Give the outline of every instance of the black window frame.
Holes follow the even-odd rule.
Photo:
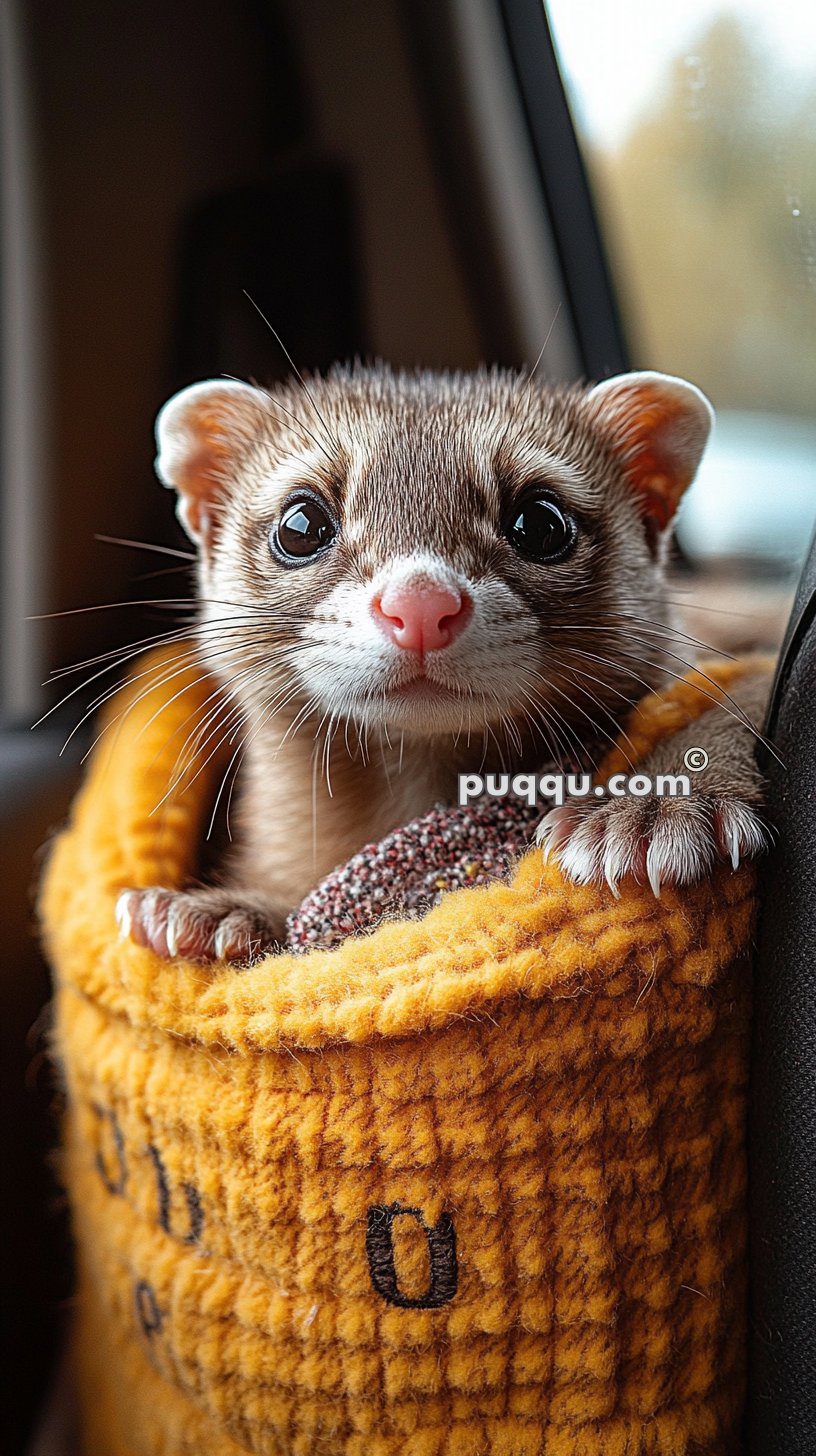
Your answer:
[[[551,226],[578,347],[586,377],[598,380],[629,370],[631,357],[589,181],[571,115],[545,0],[497,0],[521,99],[544,202]]]

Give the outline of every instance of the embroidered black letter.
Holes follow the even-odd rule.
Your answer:
[[[101,1149],[95,1154],[95,1164],[104,1185],[109,1193],[119,1196],[123,1194],[127,1179],[127,1169],[124,1153],[124,1139],[115,1112],[101,1108],[96,1104],[91,1104],[94,1113],[101,1122],[109,1121],[112,1133],[115,1154],[118,1167],[118,1176],[114,1179],[106,1168]]]
[[[148,1145],[148,1151],[154,1165],[157,1181],[159,1221],[162,1228],[167,1234],[172,1234],[170,1222],[170,1190],[165,1166],[159,1150],[153,1145]],[[199,1194],[196,1188],[191,1184],[185,1182],[181,1184],[187,1204],[189,1220],[189,1231],[184,1237],[183,1242],[190,1244],[198,1241],[203,1223],[203,1213]]]
[[[437,1308],[451,1301],[457,1292],[458,1276],[455,1230],[450,1216],[444,1213],[434,1227],[428,1226],[420,1209],[404,1207],[397,1202],[389,1206],[374,1206],[369,1209],[366,1237],[366,1250],[373,1287],[388,1302],[401,1308]],[[409,1216],[417,1221],[427,1237],[430,1267],[430,1282],[427,1291],[420,1297],[407,1297],[399,1291],[395,1266],[393,1239],[393,1222],[397,1216]]]
[[[161,1331],[163,1319],[162,1313],[159,1309],[154,1291],[149,1283],[145,1281],[139,1281],[135,1288],[135,1303],[136,1315],[142,1330],[147,1338]]]

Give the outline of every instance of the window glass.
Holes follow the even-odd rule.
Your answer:
[[[779,573],[802,559],[816,516],[816,7],[797,0],[739,0],[727,8],[716,0],[685,0],[682,5],[655,5],[653,0],[549,0],[548,12],[561,68],[599,212],[635,366],[684,375],[703,387],[718,411],[718,424],[707,457],[680,517],[679,539],[691,557],[701,562],[734,562]]]

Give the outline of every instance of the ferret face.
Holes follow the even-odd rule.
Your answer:
[[[499,372],[471,375],[395,374],[379,369],[334,372],[326,379],[268,393],[246,385],[212,382],[175,395],[158,419],[159,475],[179,491],[180,516],[199,548],[201,643],[204,662],[260,723],[283,706],[324,721],[409,735],[467,737],[527,727],[546,740],[556,758],[571,753],[570,734],[585,738],[640,695],[659,673],[663,540],[681,493],[693,475],[708,433],[711,408],[694,387],[659,375],[626,375],[591,390],[558,389]]]

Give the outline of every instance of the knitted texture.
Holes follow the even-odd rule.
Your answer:
[[[627,881],[618,900],[605,888],[572,886],[531,850],[508,881],[450,893],[422,919],[390,923],[328,951],[270,956],[247,971],[165,962],[116,935],[114,904],[123,886],[181,886],[194,871],[216,763],[156,811],[170,781],[183,728],[212,688],[189,676],[136,700],[100,744],[68,828],[54,845],[41,907],[56,978],[56,1046],[68,1089],[64,1161],[78,1252],[76,1359],[87,1456],[625,1456],[734,1452],[744,1393],[746,958],[752,935],[754,871],[718,869],[707,883],[660,897]],[[643,702],[626,727],[639,755],[710,707],[711,680],[694,676]],[[726,688],[743,670],[736,664],[709,670]],[[612,753],[601,773],[626,766]]]

